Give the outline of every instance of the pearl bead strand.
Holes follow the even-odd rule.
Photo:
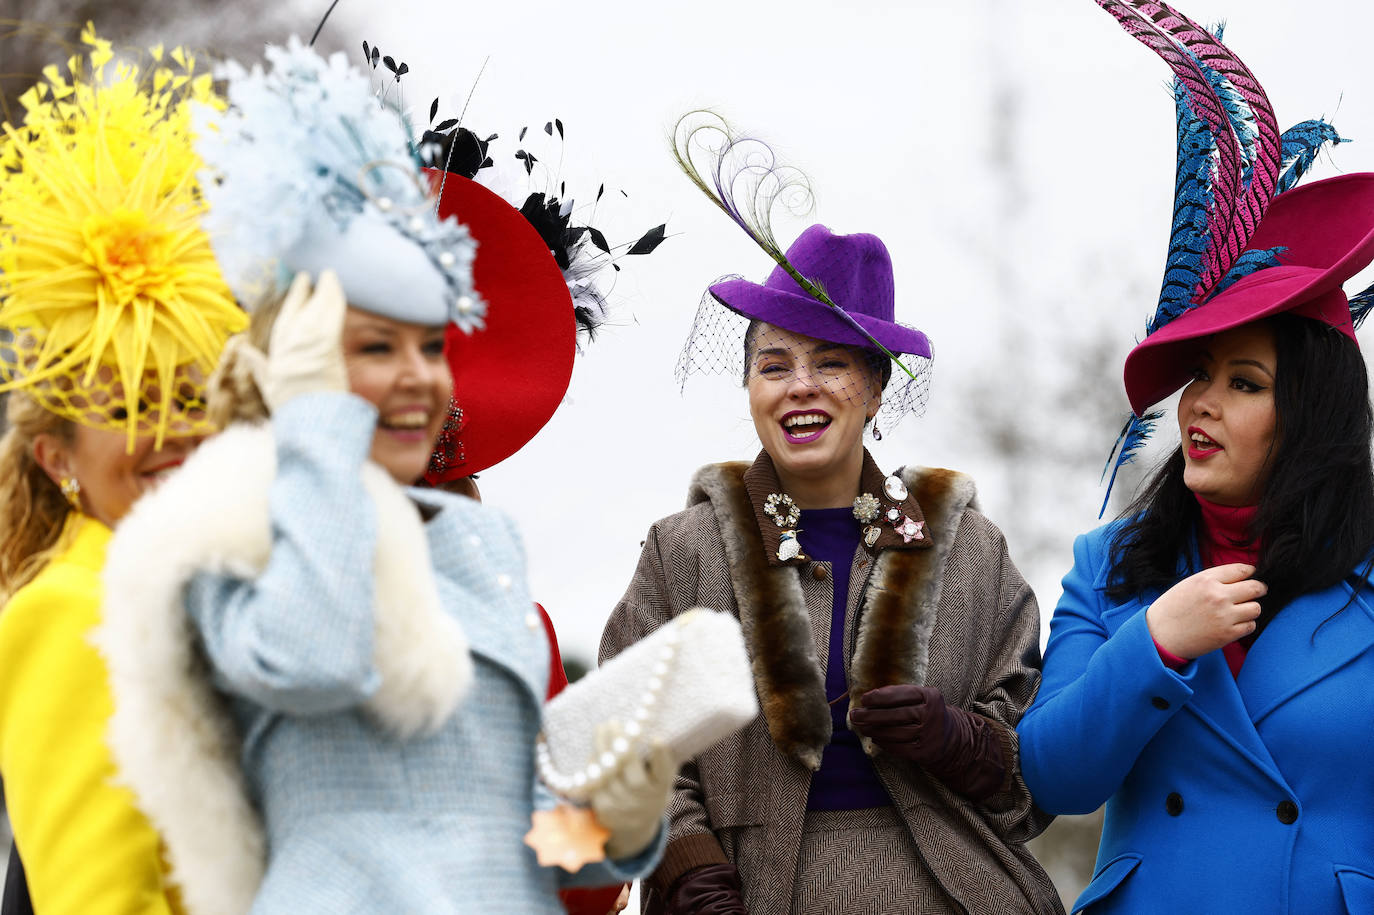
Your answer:
[[[571,773],[560,773],[554,765],[551,753],[544,735],[540,734],[536,744],[536,762],[540,778],[555,793],[571,799],[584,799],[619,771],[640,737],[644,736],[657,710],[659,696],[665,684],[680,641],[680,625],[675,623],[668,628],[637,705],[627,721],[622,724],[622,735],[615,738],[609,750],[597,754],[583,768]]]

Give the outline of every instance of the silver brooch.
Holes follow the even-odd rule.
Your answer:
[[[903,515],[900,509],[894,507],[889,509],[886,513],[887,520],[895,525],[899,522]]]
[[[875,520],[879,513],[879,501],[870,493],[865,492],[855,499],[853,503],[853,516],[859,521],[866,524]]]
[[[792,498],[784,493],[774,493],[767,496],[764,505],[764,511],[774,522],[780,528],[794,528],[799,520],[799,510]]]
[[[863,536],[864,542],[867,547],[872,547],[881,534],[880,529],[876,526],[869,526],[864,529]]]
[[[779,561],[787,561],[800,555],[801,549],[797,536],[797,531],[786,529],[781,532],[777,554]]]
[[[908,492],[907,488],[899,476],[894,474],[886,478],[884,482],[884,491],[888,498],[897,502],[901,502],[907,498]]]

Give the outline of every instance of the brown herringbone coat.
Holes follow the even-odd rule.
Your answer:
[[[609,619],[600,647],[603,661],[649,633],[665,621],[695,605],[732,612],[741,618],[763,715],[682,768],[672,805],[669,852],[644,889],[644,910],[655,911],[672,880],[696,865],[729,860],[739,868],[752,915],[780,915],[790,909],[810,780],[832,728],[823,682],[832,607],[831,581],[824,563],[776,559],[777,530],[761,513],[762,499],[779,485],[766,452],[751,466],[739,462],[706,466],[692,480],[688,508],[651,526],[634,579]],[[953,471],[918,469],[902,472],[911,494],[902,507],[914,520],[924,518],[927,535],[908,545],[888,528],[871,550],[859,547],[852,570],[843,650],[852,696],[894,681],[939,686],[948,701],[996,722],[1009,760],[1016,761],[1015,725],[1033,698],[1039,682],[1038,611],[1032,592],[1009,559],[1003,536],[975,507],[972,480]],[[893,759],[866,743],[878,773],[920,851],[922,868],[967,914],[1063,912],[1054,887],[1023,844],[1041,831],[1050,819],[1036,810],[1014,764],[1000,792],[983,803],[971,803],[913,764]],[[862,489],[877,492],[884,477],[866,454]],[[867,886],[854,909],[902,888]],[[848,911],[851,901],[835,899],[834,911]]]

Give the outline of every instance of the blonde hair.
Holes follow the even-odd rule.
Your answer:
[[[271,331],[285,298],[285,291],[268,297],[252,310],[248,330],[230,338],[226,344],[216,369],[207,383],[207,409],[209,421],[221,430],[234,422],[257,421],[267,417],[270,411],[251,372],[251,363],[242,354],[243,347],[252,347],[265,355],[269,352]]]
[[[38,463],[34,455],[34,443],[39,435],[52,434],[71,444],[76,428],[72,422],[42,407],[33,397],[22,391],[12,391],[7,396],[7,428],[0,440],[0,601],[5,601],[36,576],[58,550],[60,536],[71,506],[59,488]]]

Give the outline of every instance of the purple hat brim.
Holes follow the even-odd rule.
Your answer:
[[[722,305],[748,318],[755,319],[806,336],[830,342],[873,349],[872,341],[857,331],[830,307],[808,296],[774,289],[741,279],[731,279],[709,286],[709,292]],[[928,337],[918,330],[860,313],[851,313],[853,320],[893,353],[932,358],[932,350]]]

